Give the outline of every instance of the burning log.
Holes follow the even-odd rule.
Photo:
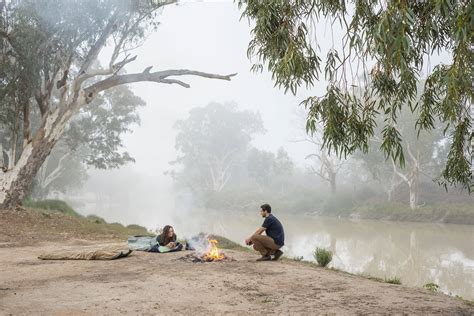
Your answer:
[[[223,256],[222,258],[218,260],[212,259],[208,257],[202,256],[200,256],[195,253],[191,253],[177,259],[178,260],[186,262],[195,263],[217,262],[229,262],[234,261],[236,260],[232,258],[224,255]]]
[[[208,240],[209,244],[206,252],[200,256],[195,253],[189,254],[178,259],[179,260],[187,262],[197,263],[214,262],[218,262],[235,261],[235,259],[227,256],[218,249],[217,244],[217,240]]]

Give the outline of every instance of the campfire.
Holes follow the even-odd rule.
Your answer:
[[[217,240],[211,239],[210,241],[209,239],[209,244],[207,252],[202,256],[202,259],[207,262],[212,261],[220,261],[224,259],[225,255],[221,253],[220,252],[217,246],[218,242]]]
[[[179,260],[197,263],[212,262],[235,261],[234,259],[227,256],[219,250],[218,246],[217,248],[218,241],[213,239],[209,239],[207,249],[205,253],[199,256],[199,255],[195,253],[189,254],[183,257],[179,258]]]

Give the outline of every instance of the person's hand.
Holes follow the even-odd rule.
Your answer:
[[[176,247],[176,244],[173,242],[171,242],[167,244],[166,247],[172,249]]]

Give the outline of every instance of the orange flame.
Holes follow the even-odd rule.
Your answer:
[[[218,260],[222,260],[226,257],[222,254],[221,254],[217,246],[218,241],[213,239],[211,240],[209,240],[209,244],[208,249],[206,253],[203,257],[203,259],[211,260],[215,261]]]

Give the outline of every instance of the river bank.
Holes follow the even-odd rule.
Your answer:
[[[62,215],[50,214],[44,221],[52,223],[46,227],[38,217],[28,220],[30,212],[21,210],[14,212],[2,210],[0,225],[0,296],[3,312],[7,314],[43,313],[62,314],[136,313],[149,314],[165,313],[178,314],[215,314],[230,313],[234,314],[289,313],[305,314],[328,313],[415,313],[472,314],[474,308],[469,302],[418,288],[377,282],[366,278],[341,272],[315,267],[306,263],[289,260],[277,262],[255,262],[257,255],[251,252],[223,250],[236,261],[221,263],[197,264],[175,260],[189,252],[162,254],[135,252],[129,257],[114,261],[43,261],[36,259],[40,253],[58,249],[89,249],[124,242],[122,234],[103,230],[87,232],[79,228],[75,230],[64,229],[63,222],[69,220]],[[16,217],[18,225],[11,227]],[[83,227],[90,227],[87,222]]]
[[[378,204],[372,204],[356,206],[345,208],[323,209],[306,212],[307,215],[313,215],[340,218],[372,220],[380,220],[402,222],[411,222],[434,223],[470,225],[474,225],[474,199],[472,205],[464,204],[445,204],[422,206],[413,210],[403,204],[390,203]]]

